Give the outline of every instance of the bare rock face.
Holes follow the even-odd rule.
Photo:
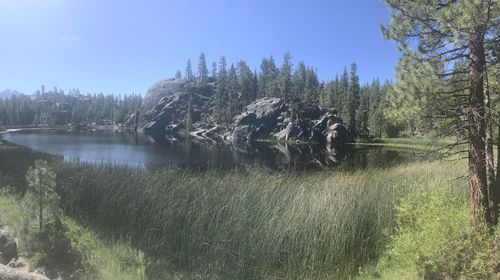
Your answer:
[[[341,144],[346,142],[346,138],[348,134],[347,130],[343,125],[339,123],[335,123],[335,124],[328,126],[327,130],[325,131],[326,135],[326,140],[330,145]]]
[[[297,101],[286,105],[280,98],[263,98],[255,101],[248,105],[241,114],[235,117],[230,133],[230,141],[236,143],[249,140],[264,139],[274,139],[282,141],[304,141],[325,142],[334,143],[327,140],[330,127],[336,125],[332,132],[335,131],[335,135],[329,138],[335,137],[338,143],[343,143],[344,131],[340,129],[343,121],[334,111],[326,111],[318,106]]]
[[[210,84],[205,87],[196,87],[192,86],[182,79],[165,79],[158,82],[149,89],[146,95],[139,111],[129,117],[127,122],[127,126],[139,132],[172,134],[183,128],[188,110],[191,110],[191,122],[195,123],[201,119],[201,112],[208,109],[210,97],[213,95],[213,85]]]
[[[269,138],[276,129],[279,121],[278,117],[288,110],[288,107],[278,98],[263,98],[255,101],[248,105],[241,114],[236,116],[232,125],[232,128],[230,140],[233,142],[239,142],[249,140],[253,140],[265,138]]]

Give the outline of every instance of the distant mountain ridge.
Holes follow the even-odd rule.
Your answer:
[[[23,94],[15,90],[6,89],[8,90],[0,91],[0,99],[4,99],[9,98],[15,95],[19,95]]]

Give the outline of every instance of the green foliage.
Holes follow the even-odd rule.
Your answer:
[[[319,82],[316,71],[309,67],[307,68],[306,69],[306,76],[304,92],[304,96],[300,96],[301,98],[302,99],[307,101],[311,103],[317,103],[319,99]]]
[[[118,241],[109,241],[102,238],[93,231],[78,224],[73,220],[66,217],[63,221],[66,228],[67,228],[66,235],[71,242],[71,248],[81,256],[80,270],[85,279],[98,279],[107,280],[120,279],[141,280],[146,279],[145,272],[145,258],[143,253],[128,246],[124,242]]]
[[[193,74],[191,61],[189,58],[188,61],[186,63],[185,74],[185,78],[191,86],[192,85],[193,85],[195,81],[194,72]]]
[[[291,56],[289,52],[284,53],[283,62],[279,74],[279,89],[281,98],[282,98],[287,101],[290,101],[291,89],[291,81],[292,71]]]
[[[236,67],[238,75],[238,84],[241,95],[240,96],[240,103],[244,105],[249,104],[257,98],[257,89],[258,91],[257,84],[258,84],[257,79],[257,75],[253,73],[248,65],[243,61],[239,61]]]
[[[207,69],[205,54],[202,52],[201,51],[198,61],[198,75],[197,84],[202,87],[206,86],[208,82],[208,67]]]
[[[360,100],[360,105],[356,112],[356,125],[357,131],[359,136],[369,136],[369,125],[370,103],[370,92],[362,90]]]
[[[307,71],[306,73],[306,67],[303,61],[300,61],[298,64],[296,69],[292,77],[292,86],[293,98],[300,97],[305,95],[305,87]]]
[[[5,99],[0,99],[0,125],[10,126],[23,125],[65,125],[71,123],[78,123],[82,122],[104,124],[115,124],[124,123],[130,114],[135,113],[139,108],[142,102],[142,97],[139,95],[133,95],[117,96],[100,94],[81,94],[78,89],[72,89],[65,93],[61,90],[54,88],[53,90],[45,92],[37,91],[31,96],[20,95]]]
[[[424,273],[427,277],[449,279],[498,279],[500,275],[498,264],[500,257],[498,229],[493,236],[488,229],[475,226],[470,216],[467,201],[464,195],[457,192],[447,185],[439,185],[413,192],[403,199],[397,208],[397,226],[388,250],[381,263],[382,270],[407,270],[413,267]]]
[[[26,178],[28,188],[24,197],[24,203],[27,205],[26,210],[31,212],[38,220],[39,230],[42,231],[45,222],[53,223],[57,221],[60,210],[59,205],[59,196],[56,192],[56,175],[44,160],[36,160],[33,167],[30,167],[27,173]]]
[[[19,242],[19,249],[32,265],[32,267],[43,266],[45,271],[55,278],[60,277],[64,279],[97,279],[108,280],[121,279],[140,280],[145,279],[145,258],[143,253],[128,246],[125,242],[115,241],[107,241],[92,231],[80,225],[73,220],[63,215],[58,222],[44,228],[43,232],[32,232],[29,225],[34,223],[31,216],[27,215],[18,198],[10,194],[0,193],[0,204],[1,222],[7,224],[17,237]]]
[[[359,78],[357,74],[357,67],[356,63],[352,63],[350,67],[350,74],[349,76],[350,80],[348,86],[347,102],[348,104],[347,113],[348,111],[347,118],[347,123],[349,127],[353,131],[357,131],[356,124],[356,113],[360,105],[360,91]]]
[[[225,57],[221,57],[219,63],[219,68],[217,74],[215,100],[215,107],[214,116],[219,123],[224,123],[227,121],[225,117],[226,115],[226,109],[227,103],[226,105],[228,94],[228,79],[227,66],[227,62]]]
[[[474,0],[454,1],[429,1],[421,2],[406,0],[385,0],[391,11],[391,21],[389,25],[381,27],[386,38],[397,41],[401,50],[410,51],[413,44],[417,43],[417,50],[421,53],[433,58],[439,57],[444,60],[451,62],[451,58],[457,58],[456,54],[467,48],[471,47],[468,42],[481,32],[487,42],[495,43],[497,29],[500,6],[497,1]]]
[[[445,107],[443,101],[447,99],[440,93],[445,90],[443,82],[435,74],[439,66],[426,61],[416,55],[405,55],[398,63],[396,70],[396,83],[388,90],[387,97],[388,106],[384,116],[392,123],[394,127],[401,126],[408,128],[411,132],[426,131],[436,128],[433,120],[436,115],[440,114]]]
[[[241,108],[239,95],[240,91],[238,82],[238,78],[236,69],[233,64],[231,64],[228,75],[228,91],[227,114],[226,118],[228,121],[233,119],[232,118],[237,114],[238,114]]]
[[[66,211],[111,234],[126,235],[134,245],[143,250],[148,255],[160,260],[161,265],[151,265],[148,271],[159,269],[158,275],[166,274],[164,270],[205,275],[217,274],[224,278],[288,278],[292,277],[313,278],[344,277],[378,256],[385,247],[386,237],[383,230],[392,225],[394,217],[394,204],[398,196],[409,188],[418,188],[424,180],[441,181],[449,177],[444,170],[451,170],[450,165],[433,163],[416,163],[409,166],[402,166],[387,170],[381,169],[353,173],[271,174],[261,171],[201,172],[190,172],[168,168],[155,171],[137,170],[107,166],[65,165],[57,167]]]
[[[260,66],[261,72],[260,74],[259,91],[261,97],[279,97],[279,85],[278,80],[279,74],[279,70],[276,66],[272,56],[268,59],[266,58],[262,60],[262,62]]]
[[[187,101],[187,110],[185,120],[185,129],[189,131],[192,127],[192,113],[193,109],[192,108],[192,96],[189,96],[188,100]]]
[[[177,70],[175,74],[175,78],[177,79],[181,79],[182,78],[182,74],[180,70]]]
[[[78,279],[85,275],[91,274],[88,268],[84,268],[82,257],[76,249],[72,248],[71,241],[67,234],[68,228],[58,219],[44,227],[42,231],[32,232],[28,223],[21,232],[22,245],[28,258],[33,267],[43,267],[51,278],[61,277],[65,279]],[[25,222],[29,223],[29,220]]]

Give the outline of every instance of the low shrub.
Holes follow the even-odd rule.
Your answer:
[[[71,245],[71,241],[67,235],[67,227],[58,219],[52,223],[46,224],[42,230],[34,229],[33,226],[26,225],[21,232],[21,237],[23,248],[33,267],[45,270],[46,275],[52,278],[62,277],[64,279],[81,279],[78,275],[80,269],[82,265],[82,258],[78,251],[74,250]]]
[[[410,271],[414,269],[424,275],[424,279],[500,279],[500,241],[498,228],[493,234],[485,227],[477,227],[472,221],[465,196],[448,186],[436,186],[428,189],[415,191],[403,199],[397,208],[397,225],[388,248],[381,261],[378,268],[380,274],[396,271]]]

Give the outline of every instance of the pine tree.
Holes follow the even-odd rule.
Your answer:
[[[300,61],[297,66],[292,78],[292,98],[297,98],[305,99],[305,94],[306,72],[306,67],[303,61]]]
[[[370,92],[368,87],[363,87],[363,88],[360,92],[360,105],[357,110],[356,113],[356,126],[358,134],[358,135],[363,136],[369,136],[369,132],[368,125],[369,120],[370,98]]]
[[[360,91],[359,78],[357,75],[357,65],[354,63],[352,63],[350,69],[350,81],[348,87],[348,99],[347,97],[348,103],[348,125],[349,129],[352,133],[356,134],[356,113],[359,107],[360,103]]]
[[[281,98],[283,98],[286,102],[290,101],[291,97],[290,95],[291,93],[291,79],[292,71],[291,56],[289,52],[284,53],[283,63],[279,73],[279,89]]]
[[[254,84],[254,78],[253,74],[251,70],[246,63],[242,59],[237,65],[238,80],[241,97],[240,97],[242,105],[246,105],[255,100],[256,98],[256,88]]]
[[[305,89],[304,87],[305,93],[305,100],[311,103],[314,103],[318,101],[318,93],[319,81],[315,70],[311,68],[307,67],[309,68],[306,68],[306,72]]]
[[[239,91],[238,78],[236,69],[233,64],[231,64],[230,69],[228,73],[227,85],[228,87],[228,95],[229,103],[227,107],[227,120],[230,120],[236,115],[240,108],[239,103]]]
[[[262,96],[271,97],[275,97],[279,96],[279,84],[278,80],[279,70],[276,66],[272,56],[268,59],[263,59],[261,66],[261,81],[260,90]]]
[[[215,116],[220,124],[227,120],[224,119],[225,112],[226,101],[228,89],[227,82],[227,63],[225,57],[221,57],[219,63],[219,67],[217,75],[216,85]]]
[[[186,64],[185,74],[185,78],[190,85],[194,84],[194,75],[193,73],[190,59],[189,58]]]
[[[376,135],[380,140],[382,137],[382,132],[385,126],[385,119],[384,115],[385,103],[385,97],[382,93],[380,82],[378,79],[374,79],[370,86],[370,93],[371,99],[370,97],[369,118],[368,125],[371,133]]]
[[[198,64],[198,79],[197,81],[199,86],[204,87],[208,82],[208,70],[207,68],[205,54],[202,52],[201,52],[199,57]]]
[[[51,169],[46,161],[40,160],[36,160],[34,166],[30,167],[27,173],[26,178],[28,188],[23,201],[28,205],[27,209],[34,210],[39,224],[39,230],[42,231],[46,219],[47,210],[52,218],[57,218],[59,211],[59,206],[58,204],[60,199],[55,190],[56,184],[56,174]]]
[[[486,63],[485,49],[498,44],[500,37],[497,31],[500,12],[498,1],[488,0],[466,1],[427,1],[385,0],[391,12],[391,23],[383,28],[383,32],[386,38],[396,41],[405,55],[411,55],[419,57],[434,66],[441,65],[434,74],[445,82],[447,78],[460,73],[468,73],[468,80],[463,88],[449,87],[443,92],[439,92],[448,96],[452,93],[465,93],[469,96],[466,104],[467,116],[469,171],[469,193],[471,208],[473,216],[478,223],[485,222],[489,224],[495,224],[499,217],[489,213],[497,213],[498,205],[490,204],[489,193],[497,193],[498,184],[487,180],[485,155],[486,151],[486,133],[485,108],[484,75]],[[416,52],[410,48],[416,43],[418,44]],[[460,69],[456,67],[461,61],[465,61]]]
[[[348,121],[349,115],[350,104],[349,95],[349,75],[346,67],[344,67],[344,69],[339,79],[338,87],[339,103],[339,113],[347,119],[343,120],[347,123],[349,123],[349,119]]]
[[[190,94],[187,101],[187,110],[185,118],[185,127],[187,131],[191,130],[192,126],[192,101],[193,99],[192,94]]]
[[[212,68],[211,75],[213,79],[216,79],[217,75],[217,63],[215,62],[212,63]]]

